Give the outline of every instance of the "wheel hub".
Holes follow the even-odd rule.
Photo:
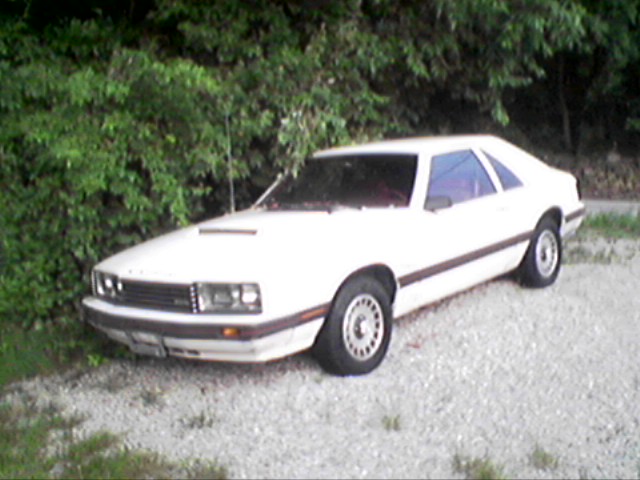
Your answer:
[[[559,261],[559,252],[558,243],[555,235],[551,231],[547,230],[540,235],[536,250],[536,263],[540,274],[545,277],[549,277],[554,273]]]
[[[343,323],[343,339],[348,352],[354,358],[361,361],[367,360],[375,355],[381,346],[384,334],[384,316],[382,308],[380,304],[376,298],[369,294],[360,294],[353,298],[345,312]]]
[[[356,320],[355,331],[355,335],[357,339],[361,339],[365,337],[369,329],[367,318],[364,315],[360,315]]]

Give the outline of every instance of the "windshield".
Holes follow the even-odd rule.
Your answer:
[[[412,193],[416,170],[417,160],[416,155],[382,154],[373,155],[369,154],[330,157],[308,160],[297,176],[289,174],[257,204],[272,209],[301,209],[328,208],[336,206],[361,207],[407,206]]]

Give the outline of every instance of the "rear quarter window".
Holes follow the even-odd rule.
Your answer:
[[[486,156],[497,175],[498,176],[504,190],[508,190],[516,188],[521,187],[523,184],[516,174],[512,172],[512,171],[496,158],[492,155],[485,151],[483,151],[484,155]]]

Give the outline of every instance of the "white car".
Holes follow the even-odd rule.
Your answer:
[[[491,136],[455,136],[396,140],[322,151],[309,158],[299,173],[282,176],[251,208],[172,232],[124,251],[98,264],[93,271],[93,295],[83,300],[87,322],[139,354],[234,362],[263,362],[311,349],[323,369],[338,375],[364,374],[376,368],[386,354],[394,319],[422,306],[511,271],[527,286],[543,287],[554,283],[562,261],[562,238],[577,229],[585,213],[574,176],[547,165],[504,140]]]

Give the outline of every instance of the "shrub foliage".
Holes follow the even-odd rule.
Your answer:
[[[66,2],[51,13],[47,1],[10,0],[0,10],[0,320],[26,327],[43,323],[77,321],[80,296],[87,291],[89,269],[98,259],[160,232],[228,210],[231,179],[239,205],[247,205],[281,168],[297,168],[312,150],[336,144],[404,134],[437,132],[462,107],[485,113],[492,125],[508,124],[512,103],[537,87],[542,100],[554,105],[558,85],[549,81],[560,71],[584,76],[584,92],[565,91],[570,101],[581,94],[580,113],[604,108],[617,114],[623,124],[633,127],[638,107],[636,76],[638,65],[638,2],[618,0],[460,1],[435,0],[398,2],[391,0],[309,2],[305,0],[202,1],[198,0],[133,0]],[[557,117],[575,118],[571,102],[565,102]]]

